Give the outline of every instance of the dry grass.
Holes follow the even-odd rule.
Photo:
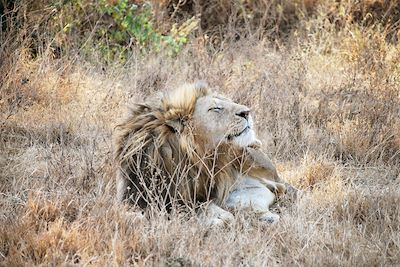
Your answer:
[[[330,22],[321,15],[300,20],[301,27],[280,44],[248,36],[239,41],[222,43],[220,49],[211,49],[196,39],[175,58],[160,55],[132,56],[124,66],[110,65],[101,68],[77,55],[54,58],[49,48],[33,59],[21,42],[19,47],[2,45],[1,52],[12,51],[0,67],[0,266],[38,265],[85,265],[106,266],[115,265],[220,266],[298,265],[305,266],[395,266],[400,264],[400,70],[400,45],[387,40],[391,28],[380,29],[347,24],[343,30],[334,30],[339,21]],[[114,203],[115,190],[111,137],[118,119],[131,101],[142,101],[146,96],[198,79],[205,80],[233,99],[252,107],[260,137],[284,179],[303,190],[302,196],[293,203],[283,199],[274,207],[283,219],[277,225],[267,226],[258,223],[255,219],[239,214],[235,223],[225,229],[208,229],[200,225],[194,217],[179,213],[169,217],[156,211],[142,213],[134,208]]]

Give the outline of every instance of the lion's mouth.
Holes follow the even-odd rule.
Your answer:
[[[233,138],[238,137],[243,134],[244,134],[250,130],[251,128],[250,126],[246,126],[241,132],[235,134],[231,134],[227,136],[228,141],[229,140],[232,140]]]

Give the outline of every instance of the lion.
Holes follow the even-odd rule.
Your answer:
[[[223,96],[214,92],[208,85],[202,82],[183,86],[143,104],[134,104],[126,120],[118,126],[115,141],[115,153],[117,188],[117,199],[121,202],[131,202],[142,208],[149,206],[170,209],[175,206],[190,206],[199,211],[206,224],[214,225],[230,223],[233,219],[233,211],[241,209],[250,209],[261,219],[272,223],[279,219],[278,215],[270,212],[269,208],[274,203],[276,196],[285,192],[287,184],[280,178],[272,162],[260,148],[261,142],[257,139],[249,107],[238,104]]]

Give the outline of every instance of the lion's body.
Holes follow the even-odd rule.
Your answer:
[[[116,139],[117,185],[117,194],[120,201],[128,199],[144,207],[150,203],[165,207],[169,207],[179,203],[194,205],[200,204],[212,199],[217,206],[224,206],[232,191],[243,177],[250,177],[257,180],[260,186],[268,190],[270,180],[278,191],[284,187],[269,159],[258,148],[254,148],[259,141],[255,139],[251,126],[251,118],[246,117],[244,122],[242,113],[238,113],[238,109],[246,108],[218,96],[214,96],[206,86],[186,85],[171,95],[166,96],[155,102],[137,105],[132,110],[127,120],[118,126],[119,132]],[[228,121],[208,107],[210,100],[214,104],[224,105],[226,116],[230,118],[234,115],[235,123]],[[213,114],[208,114],[220,120],[215,126],[205,125],[208,119],[201,116],[208,116],[199,112],[205,108]],[[238,129],[227,133],[219,134],[217,128],[226,123],[229,127],[221,128],[225,132],[232,124]],[[266,196],[270,205],[273,200],[271,191]],[[231,139],[240,139],[240,145],[235,144]],[[241,189],[237,192],[246,192]]]

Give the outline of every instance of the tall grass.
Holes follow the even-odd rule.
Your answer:
[[[174,23],[181,24],[194,16],[199,17],[199,28],[192,33],[190,42],[176,55],[151,50],[146,52],[131,43],[124,60],[105,58],[96,45],[111,40],[98,34],[99,27],[112,26],[112,19],[98,11],[98,3],[93,1],[73,1],[65,3],[44,0],[11,2],[3,9],[0,49],[0,263],[6,266],[33,265],[162,265],[175,266],[198,265],[284,265],[375,266],[400,264],[400,79],[399,11],[397,1],[159,1],[152,3],[152,24],[161,34],[168,33]],[[131,102],[139,102],[151,95],[201,78],[229,97],[252,108],[263,148],[270,154],[283,178],[303,190],[304,194],[295,202],[282,198],[274,207],[283,219],[275,226],[265,226],[245,214],[237,214],[235,224],[222,229],[208,229],[198,223],[196,217],[179,213],[168,215],[116,204],[111,139],[115,126]],[[68,22],[72,26],[67,32],[64,28]],[[108,43],[111,50],[116,44]]]

